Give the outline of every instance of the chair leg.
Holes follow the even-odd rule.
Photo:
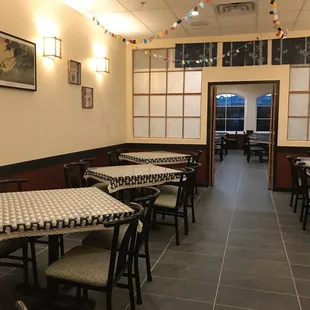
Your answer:
[[[196,222],[195,215],[194,200],[193,194],[191,197],[191,204],[192,218],[192,223],[195,223]]]
[[[146,240],[144,245],[145,249],[146,268],[147,270],[147,281],[150,282],[152,281],[151,267],[150,262],[150,258],[149,249],[148,240]]]
[[[306,230],[308,216],[309,210],[309,205],[306,205],[305,209],[305,213],[303,225],[302,229],[305,230]]]
[[[131,310],[135,310],[135,305],[134,290],[133,286],[132,271],[132,262],[129,263],[128,274],[128,285],[129,291],[130,307]]]
[[[176,241],[176,245],[178,246],[180,245],[179,234],[178,219],[177,212],[175,215],[175,229]]]
[[[295,197],[294,209],[294,213],[297,213],[297,208],[299,196],[299,194],[296,194]]]
[[[64,248],[64,239],[63,235],[59,235],[59,240],[60,252],[61,256],[64,256],[65,253]]]
[[[294,206],[293,205],[293,202],[294,194],[292,191],[290,201],[290,207]]]
[[[22,248],[23,266],[23,273],[25,286],[28,287],[29,285],[29,279],[28,262],[28,243]]]
[[[106,309],[108,310],[112,310],[112,290],[111,292],[110,290],[106,292]]]
[[[198,187],[199,186],[195,185],[195,193],[197,196],[198,192]]]
[[[142,304],[142,300],[140,283],[139,266],[139,258],[137,254],[134,259],[134,270],[136,286],[136,292],[137,296],[136,297],[138,306]]]
[[[305,207],[305,203],[303,198],[303,204],[301,208],[300,217],[300,219],[299,219],[301,223],[303,221],[304,213],[304,212],[306,208]]]
[[[187,205],[185,203],[184,205],[183,211],[184,213],[184,231],[185,235],[188,235],[189,231],[188,215]]]
[[[38,286],[38,280],[37,263],[36,258],[35,243],[34,239],[30,239],[30,240],[31,258],[33,274],[33,278],[34,284],[37,288]]]

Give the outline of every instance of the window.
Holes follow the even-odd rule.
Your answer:
[[[152,53],[157,55],[157,57],[153,57],[140,51],[134,51],[134,71],[133,108],[133,136],[136,138],[161,138],[196,139],[200,138],[201,104],[201,77],[202,73],[201,68],[195,68],[191,70],[187,68],[175,68],[175,64],[170,61],[165,61],[161,58],[173,58],[174,53],[174,49],[163,49],[159,50],[152,50]]]
[[[289,140],[296,141],[309,141],[310,139],[310,75],[310,67],[292,67],[290,71],[289,111],[288,116],[288,131],[287,135]]]
[[[221,94],[216,96],[216,131],[244,131],[244,114],[245,98],[239,95],[233,94]]]
[[[269,132],[270,130],[270,116],[271,98],[271,94],[266,94],[262,96],[257,98],[257,106],[256,127],[256,131],[259,132]]]

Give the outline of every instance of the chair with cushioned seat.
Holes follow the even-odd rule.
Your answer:
[[[287,158],[289,162],[291,174],[291,192],[290,207],[292,207],[294,201],[294,210],[295,214],[297,212],[298,200],[303,200],[303,191],[301,181],[299,177],[298,176],[296,168],[296,164],[299,160],[296,156],[292,155],[288,155]],[[295,202],[294,200],[295,197]]]
[[[178,219],[179,217],[184,218],[184,223],[185,235],[187,235],[189,230],[188,225],[188,217],[187,212],[188,204],[188,200],[192,192],[194,182],[195,174],[195,169],[187,167],[184,170],[180,172],[180,177],[179,181],[173,182],[169,182],[164,185],[157,187],[160,189],[161,193],[157,199],[154,204],[153,213],[153,223],[176,227],[175,228],[176,240],[176,245],[180,245],[179,234],[179,226]],[[174,222],[173,224],[166,222],[160,221],[162,222],[157,221],[156,216],[158,213],[166,215],[174,216]]]
[[[58,284],[68,284],[76,287],[79,291],[83,288],[84,292],[83,297],[87,298],[87,293],[89,289],[106,293],[106,310],[112,310],[112,292],[115,287],[125,288],[129,290],[130,304],[131,310],[135,309],[134,293],[132,277],[132,270],[137,232],[138,222],[144,212],[143,206],[133,203],[129,205],[134,211],[132,215],[121,219],[109,221],[103,225],[108,229],[113,229],[112,245],[110,249],[106,249],[83,245],[75,247],[70,250],[62,257],[48,267],[45,272],[46,276],[54,281]],[[126,224],[127,228],[122,240],[119,245],[121,228]],[[123,276],[128,277],[128,284],[119,283]]]
[[[150,260],[148,240],[149,240],[149,233],[151,221],[153,207],[154,203],[160,194],[159,189],[153,187],[149,187],[145,188],[142,188],[141,192],[138,198],[133,201],[142,205],[144,209],[144,215],[142,220],[143,226],[141,233],[138,234],[136,244],[134,264],[134,276],[136,280],[137,303],[141,305],[142,301],[140,288],[139,267],[139,263],[138,265],[139,258],[145,258],[146,262],[147,278],[148,281],[152,281],[151,269]],[[91,246],[109,249],[112,247],[112,243],[113,231],[109,230],[102,231],[98,231],[90,233],[83,241],[82,244],[86,246]],[[120,230],[118,243],[117,245],[119,249],[123,236],[125,235],[127,227],[123,225]],[[142,248],[144,246],[144,254],[140,253]]]
[[[0,261],[0,266],[22,268],[24,276],[24,282],[27,286],[29,283],[28,262],[32,262],[33,280],[35,285],[38,286],[37,264],[36,260],[35,243],[35,239],[31,238],[16,238],[0,241],[0,260],[2,259],[11,260],[7,262]],[[0,193],[4,193],[14,191],[22,191],[22,184],[29,181],[26,179],[9,179],[7,180],[0,180]],[[22,249],[22,256],[12,255],[15,251]],[[28,257],[28,241],[30,245],[31,254],[31,258]],[[17,262],[10,262],[13,261],[19,261]]]
[[[194,169],[194,178],[193,176],[194,181],[193,184],[191,184],[189,200],[190,200],[190,204],[189,207],[191,208],[192,218],[192,223],[194,223],[196,222],[195,215],[195,208],[194,204],[195,192],[197,195],[197,175],[199,170],[201,166],[201,163],[196,162],[192,162],[189,167],[193,169]]]

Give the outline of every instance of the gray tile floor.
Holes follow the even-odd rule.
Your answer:
[[[151,233],[150,241],[153,271],[153,282],[149,283],[144,280],[142,288],[143,296],[143,305],[136,308],[143,310],[189,309],[194,310],[232,310],[236,309],[259,310],[310,310],[310,232],[302,232],[298,219],[298,214],[294,214],[289,206],[289,195],[285,193],[269,192],[267,188],[266,165],[258,163],[254,157],[249,165],[239,151],[230,151],[222,163],[217,163],[216,183],[214,187],[200,191],[196,207],[197,223],[190,225],[189,236],[182,236],[180,247],[175,246],[173,227],[164,227]],[[21,298],[14,286],[22,279],[20,270],[11,270],[0,268],[0,293],[1,309],[9,310],[14,309],[12,301]],[[116,289],[114,296],[114,310],[129,310],[126,290]],[[43,286],[45,281],[43,272],[47,262],[47,249],[42,247],[37,249],[40,273],[40,282]],[[81,235],[71,235],[66,237],[66,249],[81,243]],[[104,294],[92,293],[91,297],[97,301],[96,309],[104,309]],[[23,298],[30,306],[38,301],[28,297]],[[144,262],[141,260],[141,271],[145,272]]]

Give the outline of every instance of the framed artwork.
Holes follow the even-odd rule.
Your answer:
[[[37,91],[36,57],[36,43],[31,42],[0,31],[0,86],[33,91]]]
[[[70,84],[81,85],[81,64],[82,63],[71,60],[69,60],[68,65],[68,80]]]
[[[93,107],[93,98],[94,100],[93,88],[89,87],[82,86],[82,108],[88,109],[92,109]]]

